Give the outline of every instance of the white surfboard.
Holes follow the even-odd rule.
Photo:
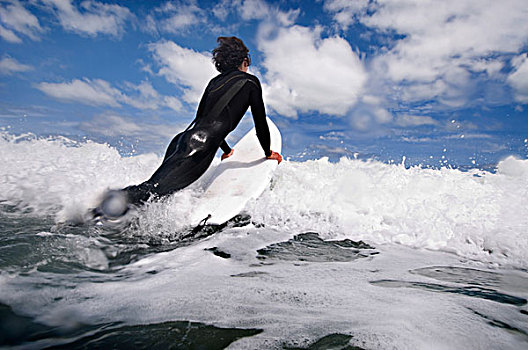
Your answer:
[[[257,198],[269,185],[272,175],[278,164],[276,160],[266,159],[253,127],[234,147],[234,154],[219,164],[205,185],[205,190],[191,216],[191,222],[196,225],[208,217],[206,224],[220,225],[224,223],[241,212],[249,200]],[[280,153],[282,144],[281,135],[275,124],[267,117],[271,140],[271,149]]]

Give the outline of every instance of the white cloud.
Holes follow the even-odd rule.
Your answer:
[[[223,1],[217,3],[213,8],[212,11],[215,17],[223,21],[225,21],[231,10],[231,5],[232,1],[230,0],[221,0]]]
[[[429,137],[419,137],[411,136],[409,137],[403,136],[402,135],[401,140],[405,142],[416,143],[428,143],[436,141],[437,140]]]
[[[142,123],[123,116],[112,114],[96,115],[92,120],[82,122],[79,126],[80,129],[94,134],[98,134],[110,137],[119,137],[123,136],[128,137],[136,137],[158,141],[160,136],[166,138],[174,136],[175,131],[179,129],[177,126],[168,127],[167,125]]]
[[[378,133],[377,126],[390,123],[393,119],[393,115],[383,107],[383,100],[371,95],[366,95],[361,97],[358,102],[351,111],[348,116],[350,125],[353,129],[364,132],[370,130],[372,130]]]
[[[173,96],[165,96],[163,99],[164,104],[169,108],[174,109],[172,110],[178,111],[182,110],[182,105],[181,101],[177,98]]]
[[[159,107],[160,97],[159,93],[157,92],[149,82],[144,81],[138,85],[135,85],[131,83],[126,83],[125,85],[127,89],[137,93],[131,97],[123,95],[122,101],[136,108],[141,109],[156,109]]]
[[[149,82],[143,82],[138,85],[130,83],[125,83],[125,88],[132,93],[126,94],[118,89],[113,87],[106,81],[99,79],[92,80],[85,78],[82,80],[76,79],[69,83],[48,83],[44,82],[37,85],[35,87],[50,96],[60,100],[80,103],[97,106],[102,106],[119,107],[126,104],[138,109],[150,109],[154,110],[163,107],[167,107],[177,111],[181,110],[181,103],[176,97],[164,96],[159,94],[152,86]]]
[[[263,19],[269,16],[271,9],[269,5],[265,1],[257,0],[243,0],[238,7],[240,16],[245,20],[259,19]]]
[[[28,71],[34,69],[32,66],[23,64],[12,58],[8,57],[4,57],[0,62],[0,74],[4,74],[8,75],[13,73],[22,72]]]
[[[94,37],[100,33],[118,37],[123,34],[126,21],[133,17],[132,13],[125,7],[113,4],[108,4],[87,0],[81,2],[79,8],[72,3],[72,0],[41,0],[53,10],[64,29],[85,35]]]
[[[385,81],[386,94],[404,102],[414,102],[434,99],[449,107],[459,107],[468,103],[477,85],[491,77],[496,78],[504,64],[506,57],[512,53],[519,53],[528,40],[528,7],[525,0],[507,0],[503,1],[487,0],[446,0],[441,2],[428,0],[421,1],[407,0],[380,0],[369,4],[369,11],[351,11],[346,19],[341,19],[342,25],[358,21],[384,35],[392,42],[372,60],[371,71],[373,80]],[[326,9],[333,13],[344,15],[344,7],[332,1],[326,3]],[[473,72],[483,73],[488,76],[474,77]]]
[[[5,28],[1,25],[0,26],[0,37],[5,40],[12,43],[21,43],[22,41],[14,32],[10,30]]]
[[[195,25],[206,22],[206,13],[197,4],[195,0],[188,0],[184,1],[176,1],[168,2],[154,9],[147,17],[147,30],[151,32],[156,32],[161,31],[169,33],[180,33]]]
[[[515,94],[515,100],[520,103],[527,104],[528,102],[528,54],[523,54],[523,55],[516,57],[513,61],[514,70],[507,79],[508,83],[513,87]]]
[[[295,20],[300,14],[300,9],[290,10],[286,12],[280,10],[279,6],[271,6],[266,1],[260,0],[244,0],[242,1],[233,1],[234,6],[238,9],[239,14],[243,20],[251,20],[255,19],[260,20],[266,20],[276,22],[280,25],[285,26],[293,25]]]
[[[276,112],[285,116],[296,117],[298,112],[314,111],[326,114],[343,116],[355,104],[367,77],[362,63],[347,41],[339,37],[321,38],[321,28],[317,27],[313,29],[300,26],[292,26],[287,28],[272,28],[272,34],[266,33],[266,29],[261,29],[261,36],[259,40],[259,49],[265,57],[261,65],[266,69],[264,89],[266,103]]]
[[[39,36],[43,31],[42,27],[41,27],[37,18],[26,9],[22,5],[19,1],[9,1],[11,2],[4,3],[0,5],[0,19],[1,23],[0,28],[0,37],[9,42],[16,43],[21,43],[22,39],[16,34],[22,34],[33,40],[39,40]]]
[[[272,21],[282,26],[286,26],[293,25],[300,13],[300,9],[293,9],[286,11],[282,11],[278,5],[271,4],[263,0],[223,0],[216,3],[212,10],[213,15],[222,21],[225,21],[229,14],[237,14],[243,21],[260,20]]]
[[[137,85],[127,83],[126,85],[134,94],[131,96],[127,95],[123,98],[123,102],[136,108],[145,110],[146,109],[156,110],[162,107],[166,107],[179,112],[182,108],[182,104],[179,99],[173,96],[165,96],[158,93],[149,82],[145,81]]]
[[[191,49],[184,48],[171,41],[163,41],[149,45],[149,47],[156,60],[161,67],[158,73],[163,76],[170,82],[177,85],[183,92],[183,100],[189,103],[198,103],[205,88],[209,80],[218,73],[215,69],[211,61],[211,54],[197,52]]]
[[[143,131],[142,127],[132,121],[117,115],[103,115],[94,117],[90,122],[83,122],[80,127],[81,129],[100,134],[107,136],[117,136],[124,135],[128,136],[133,135],[137,135]]]
[[[334,19],[342,28],[346,30],[354,21],[356,16],[360,14],[364,14],[364,11],[368,8],[369,0],[327,0],[324,4],[324,10],[333,13]]]
[[[431,117],[427,116],[420,116],[414,115],[405,114],[397,116],[396,121],[395,120],[396,125],[403,127],[411,127],[429,125],[438,125],[438,122]]]
[[[112,87],[108,82],[98,79],[92,80],[86,79],[80,80],[76,79],[69,83],[48,83],[44,82],[37,85],[37,88],[48,95],[58,99],[73,102],[78,102],[91,105],[105,105],[115,107],[120,106],[119,101],[122,97],[122,93],[118,90]]]
[[[458,139],[462,138],[467,139],[491,139],[495,138],[492,135],[479,133],[465,133],[463,134],[453,134],[444,136],[444,139]]]
[[[489,77],[493,77],[497,76],[504,66],[504,63],[501,61],[485,58],[480,59],[476,59],[471,67],[469,67],[471,71],[476,72],[485,72]]]

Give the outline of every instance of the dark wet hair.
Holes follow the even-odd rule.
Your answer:
[[[217,70],[222,73],[238,69],[238,68],[246,58],[250,65],[250,60],[249,51],[241,39],[234,37],[217,37],[218,46],[212,51],[213,55],[213,61]]]

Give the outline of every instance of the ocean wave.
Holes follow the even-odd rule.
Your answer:
[[[250,212],[254,219],[280,228],[295,231],[315,230],[330,238],[347,238],[372,242],[376,244],[395,243],[417,248],[423,248],[453,252],[463,257],[527,267],[528,255],[528,161],[509,157],[498,164],[496,174],[475,169],[465,172],[451,168],[429,169],[343,158],[336,164],[324,159],[299,163],[291,162],[279,167],[274,180],[273,188],[250,205]]]
[[[261,197],[249,203],[246,209],[254,221],[276,229],[291,231],[292,235],[307,231],[315,231],[328,238],[347,238],[367,241],[376,244],[394,243],[411,247],[453,252],[465,258],[526,268],[528,264],[528,161],[509,157],[499,163],[494,173],[476,169],[465,171],[450,168],[430,169],[371,161],[343,158],[337,162],[331,162],[326,158],[301,162],[285,161],[278,167],[270,186]],[[108,145],[89,141],[77,142],[61,137],[56,138],[18,137],[5,133],[0,136],[0,160],[4,165],[0,171],[0,202],[33,215],[54,216],[57,222],[82,220],[83,214],[97,203],[101,194],[108,188],[119,188],[144,181],[160,164],[161,158],[154,154],[147,154],[125,157]],[[201,181],[159,203],[152,203],[141,213],[138,222],[143,235],[158,235],[174,232],[189,224],[186,220],[199,197]],[[219,163],[216,159],[212,167]]]

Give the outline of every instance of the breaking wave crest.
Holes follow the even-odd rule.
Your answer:
[[[246,209],[254,221],[276,229],[291,231],[292,235],[308,230],[315,231],[329,238],[341,238],[360,239],[377,244],[394,243],[411,247],[453,252],[463,257],[526,268],[528,264],[528,161],[509,157],[499,163],[495,173],[475,169],[464,171],[449,168],[431,169],[344,158],[334,164],[325,158],[301,162],[285,161],[279,167],[270,186],[259,199],[250,202]],[[61,137],[40,139],[30,135],[14,136],[4,132],[0,137],[0,160],[3,165],[0,171],[0,203],[30,215],[54,216],[56,221],[81,221],[83,214],[97,203],[101,194],[108,188],[119,188],[144,181],[157,167],[162,159],[154,154],[147,154],[125,157],[108,145],[89,141],[77,142]],[[162,235],[182,228],[191,223],[185,221],[199,197],[201,180],[189,188],[160,203],[152,203],[139,215],[139,227],[143,235]],[[219,163],[216,159],[212,167]]]

